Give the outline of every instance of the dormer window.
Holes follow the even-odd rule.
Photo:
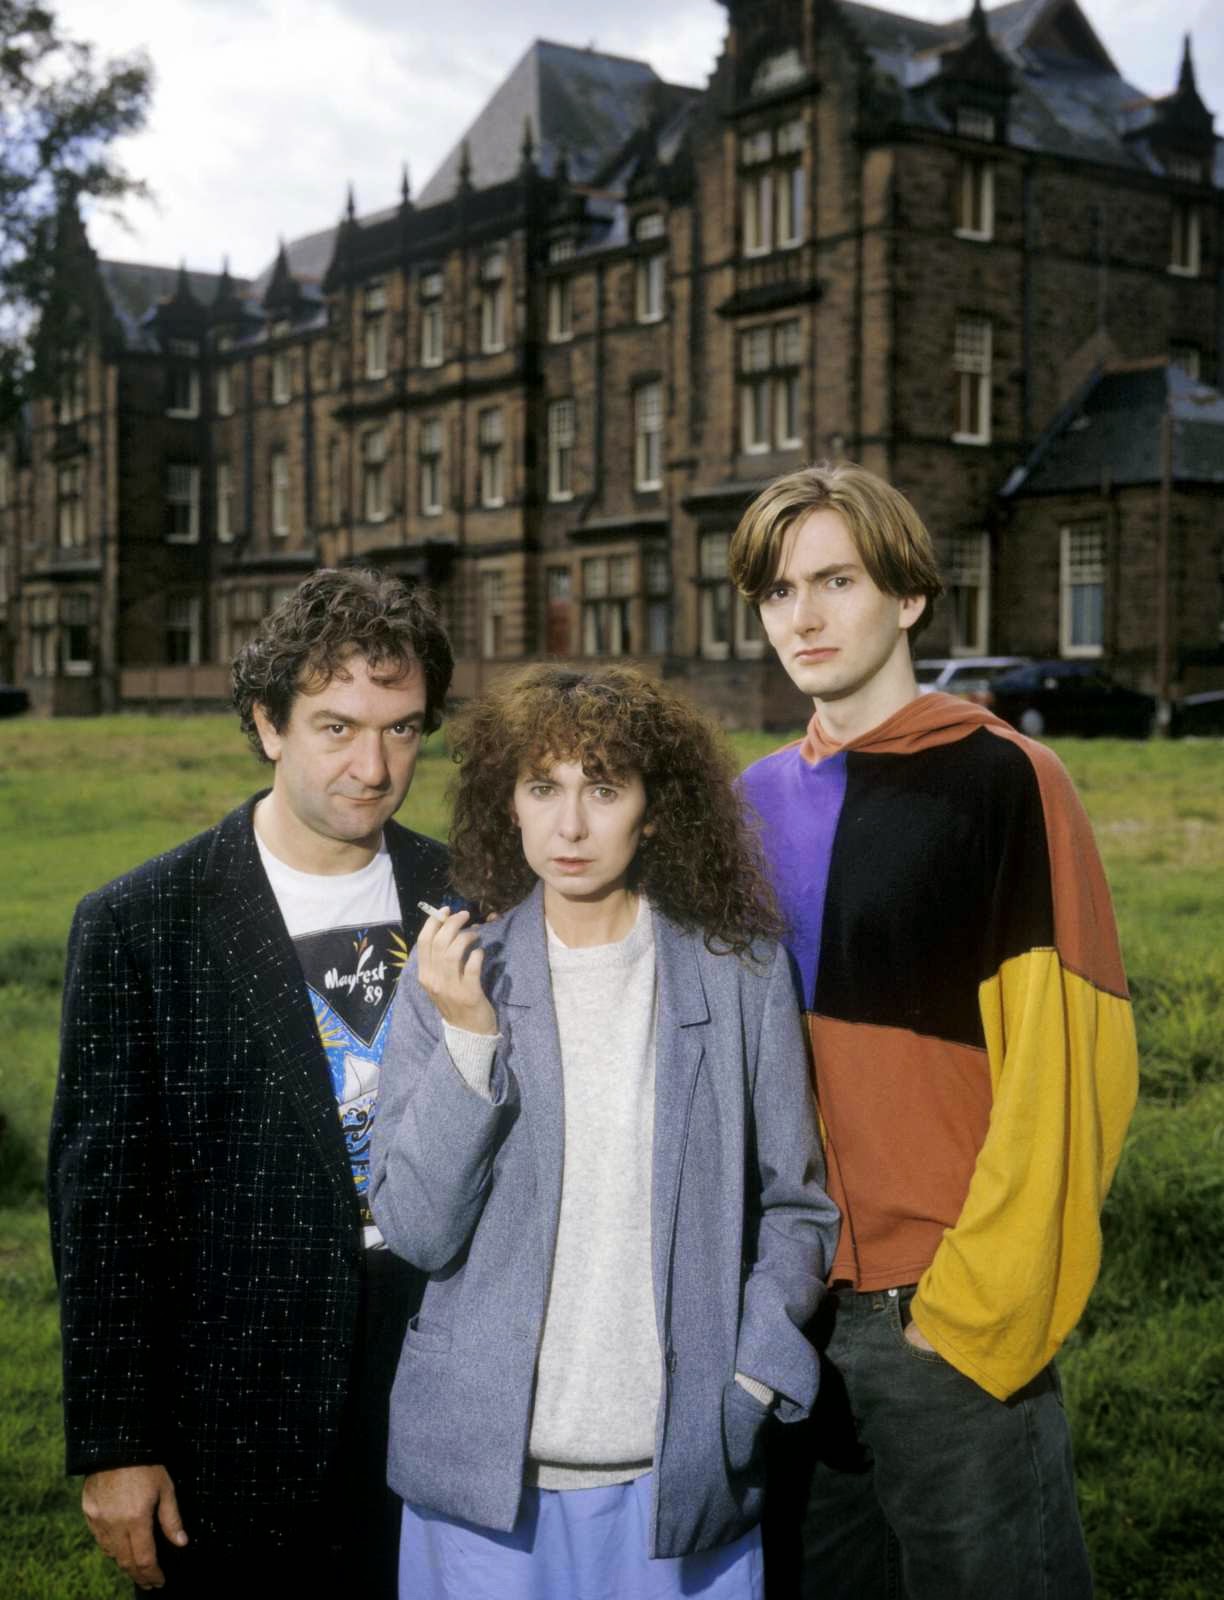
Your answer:
[[[1165,163],[1165,170],[1169,177],[1182,182],[1199,183],[1203,181],[1203,164],[1200,159],[1180,154],[1170,154]]]
[[[771,94],[801,80],[804,75],[804,69],[798,48],[792,47],[766,57],[761,61],[753,74],[750,86],[750,94],[755,97]]]
[[[548,251],[548,259],[550,263],[557,263],[572,259],[575,253],[575,240],[571,235],[551,240]]]
[[[956,110],[955,129],[958,137],[993,142],[996,137],[996,118],[990,113],[978,107],[962,106]]]

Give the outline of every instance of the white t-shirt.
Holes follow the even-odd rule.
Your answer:
[[[256,834],[260,857],[301,964],[329,1068],[363,1219],[366,1247],[382,1247],[383,1240],[368,1210],[369,1150],[375,1115],[380,1064],[390,1024],[393,998],[408,954],[390,856],[384,843],[373,860],[354,874],[318,875],[295,870],[272,854]]]

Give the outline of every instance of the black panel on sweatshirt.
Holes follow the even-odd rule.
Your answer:
[[[1022,747],[981,727],[960,741],[904,755],[848,753],[846,794],[834,846],[823,923],[814,1010],[832,1018],[898,1028],[974,1046],[984,1045],[977,987],[1009,958],[1032,948],[1053,946],[1053,906],[1044,818],[1035,770]]]

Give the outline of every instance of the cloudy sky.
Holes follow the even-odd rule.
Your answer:
[[[127,231],[101,215],[90,219],[91,239],[102,256],[215,270],[226,253],[236,274],[255,275],[275,253],[278,234],[291,238],[329,226],[339,215],[350,178],[362,213],[395,203],[404,160],[418,191],[534,38],[542,38],[642,58],[672,82],[704,84],[720,48],[727,11],[714,0],[566,0],[453,0],[450,5],[424,0],[51,0],[65,30],[113,55],[144,47],[158,78],[148,129],[123,145],[124,160],[155,190],[155,203],[129,206]],[[1081,0],[1081,5],[1124,76],[1150,94],[1174,87],[1184,32],[1193,34],[1199,90],[1224,133],[1224,34],[1216,0]],[[892,0],[891,10],[945,21],[968,11],[968,0]]]

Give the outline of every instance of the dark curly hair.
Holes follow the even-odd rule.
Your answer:
[[[287,726],[296,694],[321,688],[333,678],[347,676],[347,661],[356,654],[395,682],[415,660],[423,669],[426,691],[425,734],[439,727],[453,671],[452,647],[430,596],[392,576],[370,569],[318,569],[264,619],[257,633],[237,654],[231,668],[232,698],[246,736],[257,756],[267,760],[252,715],[258,705],[279,733]]]
[[[535,665],[500,680],[451,718],[447,743],[459,770],[452,787],[453,808],[450,841],[454,886],[485,914],[505,911],[525,898],[537,880],[510,819],[514,787],[523,769],[545,762],[579,761],[589,778],[614,780],[640,773],[653,832],[640,846],[630,870],[630,883],[675,923],[702,933],[709,949],[746,955],[755,940],[779,938],[784,928],[764,872],[757,839],[746,823],[732,784],[737,766],[718,729],[688,700],[637,669],[615,666],[585,672],[558,665]]]

